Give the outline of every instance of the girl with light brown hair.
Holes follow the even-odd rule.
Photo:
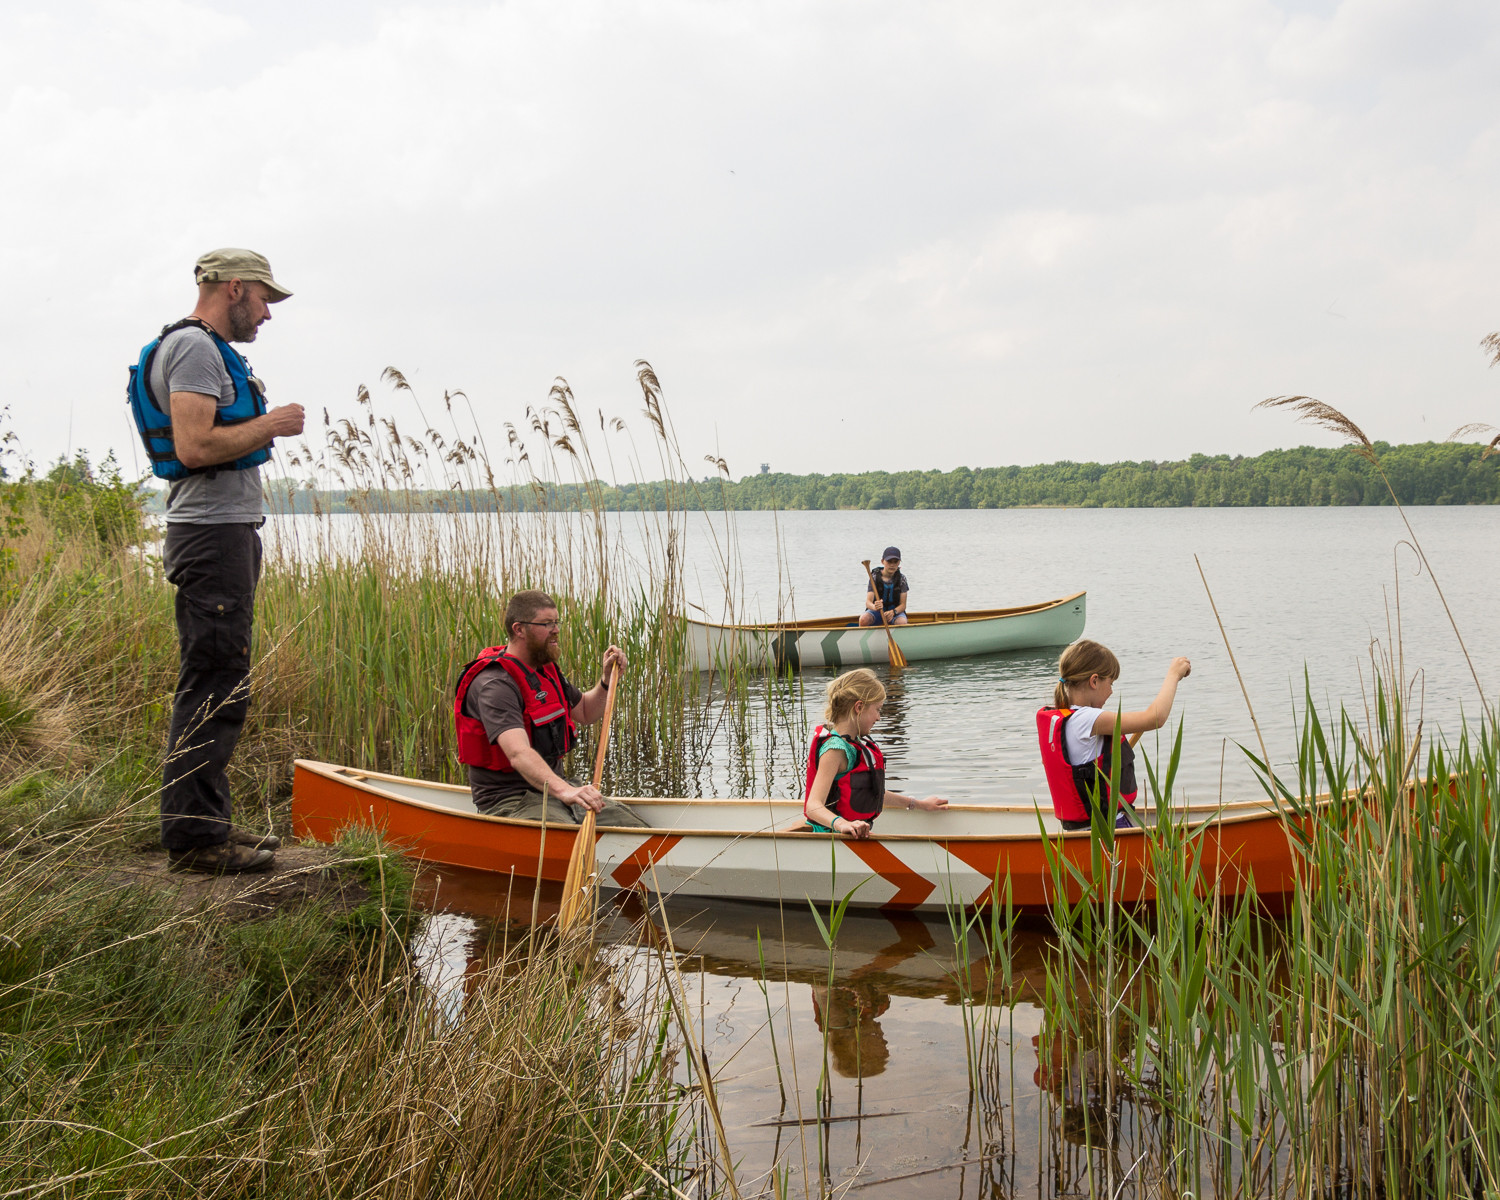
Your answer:
[[[1097,798],[1107,800],[1112,769],[1113,739],[1117,724],[1121,735],[1120,794],[1121,808],[1114,823],[1123,828],[1133,824],[1126,809],[1132,808],[1136,793],[1133,742],[1126,738],[1163,727],[1168,719],[1179,681],[1189,675],[1192,666],[1185,656],[1172,659],[1157,698],[1144,710],[1118,713],[1106,707],[1120,674],[1120,662],[1106,646],[1085,638],[1068,646],[1060,658],[1052,705],[1037,712],[1038,734],[1055,814],[1066,831],[1089,828]]]
[[[903,808],[933,811],[947,808],[948,800],[933,795],[920,799],[885,789],[885,759],[879,746],[868,735],[879,717],[886,694],[884,687],[871,670],[861,668],[840,674],[828,684],[825,723],[816,727],[810,746],[807,768],[804,815],[815,830],[860,839],[868,838],[873,823],[889,800]]]

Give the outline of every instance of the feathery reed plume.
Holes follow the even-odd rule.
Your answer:
[[[1269,398],[1256,404],[1253,408],[1291,408],[1297,415],[1296,420],[1322,427],[1347,439],[1353,449],[1379,470],[1380,466],[1373,445],[1361,429],[1348,417],[1330,405],[1305,394]]]
[[[1500,365],[1500,331],[1496,331],[1485,336],[1480,343],[1481,350],[1492,356],[1491,366]]]
[[[1256,404],[1254,408],[1291,408],[1297,415],[1297,420],[1318,426],[1340,435],[1348,440],[1352,449],[1370,462],[1380,476],[1411,537],[1412,542],[1435,587],[1465,658],[1485,712],[1490,711],[1478,674],[1449,605],[1433,570],[1371,442],[1357,424],[1333,406],[1306,395],[1271,397]]]
[[[1500,453],[1500,433],[1495,426],[1480,422],[1475,422],[1462,426],[1453,432],[1445,441],[1450,442],[1469,439],[1477,434],[1496,433],[1490,441],[1481,457],[1481,462],[1494,454]]]

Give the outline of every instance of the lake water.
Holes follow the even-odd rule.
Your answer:
[[[1192,799],[1211,800],[1222,792],[1226,799],[1261,794],[1236,743],[1256,748],[1255,732],[1193,555],[1200,561],[1273,760],[1283,764],[1296,753],[1295,714],[1302,706],[1305,668],[1316,700],[1325,711],[1344,705],[1363,722],[1372,682],[1371,654],[1398,645],[1428,735],[1456,730],[1461,713],[1479,713],[1475,682],[1428,573],[1421,571],[1398,512],[1388,508],[1042,510],[744,513],[735,517],[746,612],[772,617],[777,607],[777,546],[799,618],[858,612],[861,563],[893,543],[902,550],[912,609],[990,608],[1028,603],[1088,591],[1087,635],[1115,650],[1123,669],[1114,694],[1127,711],[1149,705],[1174,654],[1191,658],[1194,672],[1179,688],[1172,724],[1184,722],[1183,791]],[[875,730],[902,790],[966,800],[1024,801],[1045,795],[1032,714],[1051,697],[1058,648],[914,664],[893,678],[883,721]],[[1408,517],[1440,582],[1491,704],[1500,689],[1500,507],[1408,509]],[[701,531],[690,531],[687,563],[705,609],[724,594]],[[765,767],[775,794],[800,795],[801,749],[787,745]],[[809,720],[817,719],[828,671],[805,672]]]
[[[1174,509],[742,514],[735,518],[746,608],[774,616],[789,579],[798,616],[857,612],[860,562],[892,543],[902,548],[913,609],[998,607],[1089,591],[1088,635],[1115,649],[1124,671],[1116,693],[1128,710],[1153,699],[1169,657],[1184,653],[1195,663],[1172,715],[1185,721],[1183,787],[1194,798],[1259,794],[1234,743],[1256,744],[1245,705],[1192,555],[1200,558],[1274,760],[1291,756],[1305,668],[1320,706],[1346,705],[1362,724],[1372,679],[1371,650],[1394,644],[1399,578],[1400,650],[1428,734],[1455,731],[1461,713],[1478,714],[1478,693],[1454,633],[1393,509]],[[1023,932],[1016,945],[1017,993],[1005,1008],[987,1014],[1001,1053],[971,1087],[954,944],[943,919],[851,914],[840,936],[835,983],[828,987],[826,951],[809,914],[801,909],[675,902],[666,908],[680,949],[746,1194],[760,1194],[773,1168],[785,1173],[791,1196],[820,1195],[819,1179],[852,1195],[920,1197],[1081,1196],[1097,1192],[1103,1152],[1082,1150],[1077,1117],[1084,1097],[1042,1055],[1045,933]],[[886,721],[876,729],[903,789],[967,800],[1044,796],[1031,714],[1050,697],[1057,650],[912,665],[892,679]],[[1500,507],[1409,510],[1492,704],[1500,686]],[[492,939],[530,917],[531,897],[512,896],[483,873],[444,868],[422,874],[423,903],[434,913],[421,954],[436,987],[452,987],[486,963]],[[703,527],[690,529],[687,560],[697,602],[716,613],[723,589]],[[762,771],[775,794],[798,795],[801,746],[775,746]],[[831,1086],[822,1152],[810,1117],[827,1033]],[[628,904],[607,933],[622,971],[640,954]],[[814,719],[824,672],[809,672],[806,720]],[[757,931],[768,956],[768,996],[761,993]],[[704,753],[727,772],[725,748],[709,745]],[[542,913],[555,912],[557,896],[544,891]],[[1129,1144],[1113,1154],[1128,1166]],[[1132,1183],[1121,1195],[1148,1194]]]

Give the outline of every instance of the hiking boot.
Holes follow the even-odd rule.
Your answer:
[[[253,832],[232,827],[229,834],[229,842],[235,845],[251,847],[274,852],[282,847],[280,838],[271,833],[257,834]]]
[[[173,850],[168,853],[168,870],[175,872],[189,871],[216,874],[269,871],[274,865],[274,853],[231,842],[185,850]]]

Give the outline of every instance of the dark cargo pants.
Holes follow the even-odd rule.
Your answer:
[[[164,549],[165,578],[176,586],[175,610],[180,652],[179,678],[174,698],[161,796],[162,845],[172,851],[225,843],[230,833],[232,799],[225,771],[248,715],[250,655],[255,593],[261,567],[261,543],[255,526],[247,524],[167,524]]]

